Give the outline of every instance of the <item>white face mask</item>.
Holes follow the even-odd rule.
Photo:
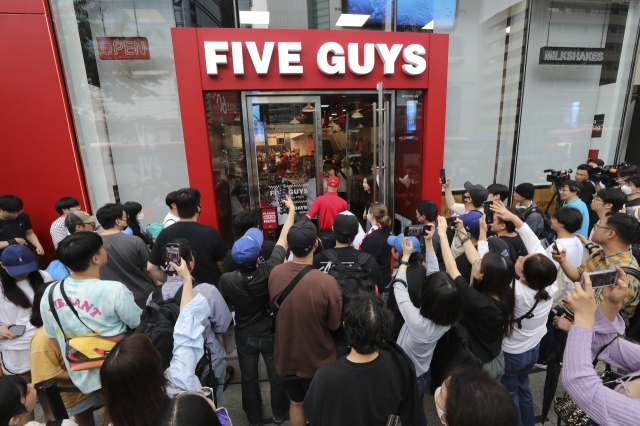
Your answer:
[[[621,187],[620,185],[620,190],[626,195],[630,195],[632,193],[632,189],[626,185],[622,185]]]
[[[447,425],[446,424],[442,419],[445,414],[445,412],[438,406],[438,402],[437,401],[439,396],[441,392],[441,387],[438,387],[435,391],[434,395],[434,399],[435,405],[437,411],[438,417],[443,425]]]
[[[140,213],[140,214],[136,216],[138,217],[136,217],[138,221],[140,221],[144,219],[144,213]]]

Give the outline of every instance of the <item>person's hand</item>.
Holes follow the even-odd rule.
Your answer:
[[[41,256],[43,256],[45,254],[44,250],[41,246],[37,246],[39,247],[36,247],[36,253]]]
[[[429,228],[425,228],[424,234],[425,232],[424,238],[425,242],[430,241],[432,240],[433,236],[436,231],[436,228],[437,224],[434,224],[429,226],[431,226],[430,231]]]
[[[551,252],[552,256],[552,259],[558,263],[561,264],[565,261],[567,252],[566,249],[563,249],[559,252],[556,250],[554,245],[552,243],[552,248]]]
[[[447,228],[447,223],[445,218],[441,216],[437,216],[437,230],[439,235],[446,238]]]
[[[486,221],[486,215],[483,214],[479,220],[479,225],[481,233],[482,232],[486,232],[488,228]]]
[[[365,221],[367,218],[368,209],[365,208],[363,214],[363,216],[362,216]]]
[[[28,243],[25,239],[21,238],[15,238],[14,240],[19,244],[24,245],[28,245]]]
[[[586,244],[590,241],[586,237],[577,233],[575,233],[575,236],[580,240],[582,244]]]
[[[413,250],[413,242],[405,237],[406,236],[402,235],[402,243],[403,257],[408,257],[412,254]]]
[[[14,324],[6,324],[8,325],[4,325],[0,326],[0,339],[5,340],[12,340],[17,338],[17,336],[12,333],[8,330],[9,328],[10,327],[16,325]]]
[[[287,196],[283,201],[283,203],[288,209],[289,213],[295,213],[295,207],[293,202],[291,198]]]
[[[568,332],[572,323],[568,318],[555,316],[553,320],[553,321],[555,328]]]
[[[583,273],[582,276],[585,288],[583,290],[581,283],[576,282],[573,290],[568,294],[566,299],[574,312],[574,325],[578,325],[587,328],[592,329],[594,324],[597,307],[594,292],[590,278],[587,273]]]
[[[604,288],[603,295],[604,293],[604,299],[607,301],[621,306],[624,301],[628,295],[628,281],[625,273],[619,266],[614,266],[618,273],[618,275],[615,286],[611,287],[608,286]]]
[[[181,262],[179,266],[174,263],[174,262],[170,261],[169,264],[178,274],[183,280],[188,277],[190,277],[190,272],[188,268],[187,262],[183,259],[181,257]]]
[[[442,185],[442,187],[446,189],[447,188],[450,186],[450,179],[448,178],[445,179],[445,183],[443,185],[441,182],[440,178],[438,178],[438,182]]]
[[[457,219],[455,220],[455,224],[454,226],[456,231],[458,232],[462,232],[466,233],[466,230],[465,230],[463,221],[459,219]]]
[[[513,219],[518,218],[515,214],[509,211],[505,205],[499,200],[494,200],[490,210],[494,211],[495,215],[502,220],[505,221],[513,222]]]

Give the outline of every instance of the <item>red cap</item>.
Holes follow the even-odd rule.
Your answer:
[[[340,179],[336,176],[332,176],[328,178],[327,185],[331,187],[339,187],[340,181]]]

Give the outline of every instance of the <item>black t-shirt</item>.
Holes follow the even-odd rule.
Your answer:
[[[330,250],[334,250],[338,258],[342,263],[351,264],[357,261],[358,257],[363,253],[351,246],[350,247],[334,248]],[[378,264],[372,255],[363,266],[371,271],[370,274],[370,278],[375,282],[378,287],[379,291],[389,283],[384,281],[383,281]],[[327,266],[328,260],[324,252],[322,252],[314,256],[313,261],[313,267],[316,269],[321,269]]]
[[[591,203],[595,194],[597,193],[595,186],[589,181],[581,183],[581,189],[579,197],[586,205],[590,208]]]
[[[26,239],[26,231],[32,229],[32,225],[28,214],[22,211],[15,220],[6,220],[0,219],[0,241],[7,241],[11,239],[20,238]]]
[[[239,282],[237,272],[225,272],[219,280],[219,290],[227,302],[235,307],[236,335],[247,337],[267,336],[274,333],[272,321],[263,308],[269,305],[268,279],[273,267],[283,263],[286,253],[284,247],[276,245],[268,261],[260,264],[256,270],[249,273],[239,273],[245,279],[251,290],[260,303],[259,306],[245,290],[243,285]]]
[[[400,369],[388,352],[381,349],[377,358],[367,363],[354,363],[343,357],[322,366],[316,373],[304,400],[304,410],[307,420],[311,426],[322,426],[326,425],[337,426],[373,425],[385,426],[390,414],[399,414],[404,391]]]
[[[504,236],[498,237],[512,246],[515,251],[516,259],[521,256],[525,256],[528,255],[528,251],[520,235],[517,235],[513,237]]]
[[[209,283],[217,286],[221,272],[216,262],[222,261],[228,249],[218,232],[215,228],[194,222],[184,222],[180,221],[162,230],[157,238],[149,258],[150,263],[158,266],[162,264],[162,254],[165,244],[179,238],[183,238],[187,240],[191,249],[196,252],[195,263],[195,267],[192,273],[193,278],[200,283]]]
[[[463,253],[455,259],[456,266],[462,277],[464,277],[467,282],[469,282],[471,278],[472,269],[472,265],[468,260],[465,254]],[[476,249],[477,251],[477,246],[474,246]]]
[[[499,354],[502,346],[504,321],[503,313],[504,307],[501,302],[489,296],[482,293],[469,285],[468,281],[459,275],[454,281],[462,293],[462,313],[460,322],[469,332],[469,346],[473,353],[484,363],[489,362]]]
[[[385,287],[391,280],[391,271],[390,266],[391,252],[391,248],[387,242],[389,232],[383,229],[379,229],[364,237],[360,249],[362,251],[371,254],[376,259],[384,284],[384,291],[390,291]]]
[[[232,251],[231,249],[227,251],[224,260],[224,273],[237,271],[237,265],[233,258],[231,253]],[[275,247],[275,243],[266,239],[261,246],[261,255],[265,261],[269,260]]]
[[[426,269],[419,261],[408,265],[406,274],[408,293],[411,301],[414,306],[419,309],[420,307],[420,293],[426,274]],[[392,312],[394,312],[394,319],[391,331],[391,339],[396,341],[400,331],[405,322],[404,318],[398,308],[395,297],[395,294],[392,290],[389,294],[387,305]]]

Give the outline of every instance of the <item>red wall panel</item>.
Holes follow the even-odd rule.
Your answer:
[[[88,210],[89,206],[64,85],[50,19],[42,1],[34,2],[30,0],[0,0],[0,51],[6,60],[0,62],[0,133],[2,152],[2,177],[0,185],[0,193],[17,195],[24,201],[24,212],[29,213],[36,232],[50,259],[54,253],[49,230],[50,224],[59,216],[53,207],[58,198],[65,196],[73,196],[79,199],[83,208]],[[3,13],[3,11],[21,11],[24,13]],[[34,7],[35,3],[40,3],[40,12]]]

